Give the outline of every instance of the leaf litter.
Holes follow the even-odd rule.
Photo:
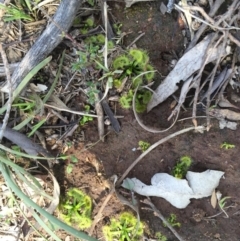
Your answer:
[[[208,25],[210,29],[207,34],[199,36],[200,40],[180,57],[172,71],[166,77],[153,94],[153,98],[148,105],[149,112],[155,106],[169,98],[177,89],[181,89],[181,94],[179,98],[180,105],[174,110],[180,113],[180,106],[184,103],[187,96],[187,89],[195,88],[195,96],[192,102],[194,126],[197,126],[196,117],[196,113],[199,102],[202,102],[207,115],[207,126],[209,130],[211,126],[210,123],[209,115],[215,117],[221,121],[238,121],[238,113],[232,110],[220,109],[224,105],[217,100],[224,98],[224,95],[227,84],[230,80],[237,86],[237,82],[238,67],[234,61],[234,54],[238,45],[238,41],[233,32],[238,29],[237,24],[229,18],[239,8],[239,4],[235,0],[228,10],[215,20],[213,15],[210,19],[203,10],[206,6],[195,7],[186,5],[186,1],[179,1],[175,7],[186,15],[186,30],[190,32],[189,46],[194,42],[194,38],[197,34],[193,36],[193,31],[189,25],[193,21],[199,18],[203,26]],[[64,69],[57,85],[54,96],[61,102],[61,107],[57,104],[45,104],[45,108],[55,109],[58,113],[52,114],[46,123],[50,129],[44,133],[48,135],[57,134],[55,144],[60,140],[63,135],[54,130],[54,126],[59,125],[59,119],[67,119],[71,122],[78,121],[78,115],[87,115],[96,117],[96,113],[91,110],[91,113],[85,113],[83,104],[91,97],[87,89],[93,90],[91,86],[87,86],[86,80],[94,78],[100,79],[104,75],[91,63],[75,73],[69,67],[71,62],[77,58],[76,49],[72,48],[66,55],[64,62]],[[52,70],[56,69],[57,62],[52,62],[45,68],[51,79],[54,75]],[[104,78],[101,84],[105,87],[105,94],[108,98],[112,91],[108,81]],[[105,12],[103,19],[103,28],[108,29],[111,27],[106,16],[106,5],[101,12]],[[84,42],[86,36],[91,34],[90,30],[89,33],[79,33],[78,40]],[[189,80],[190,87],[181,88],[178,83]],[[60,120],[60,122],[63,127],[62,131],[66,133],[71,132],[67,127],[66,123],[62,124]],[[214,3],[210,11],[214,8],[218,8],[221,5],[222,1]],[[78,135],[73,130],[72,134],[76,139],[76,144],[79,139]],[[58,148],[63,149],[68,140],[67,138]],[[209,108],[214,101],[219,106],[212,109]],[[221,74],[224,75],[221,82],[217,80]],[[109,53],[103,47],[102,51],[105,51],[105,56]],[[110,105],[111,109],[116,109],[116,105]],[[228,75],[226,73],[225,66],[231,65],[231,67],[227,67]],[[18,61],[21,58],[15,58],[12,62]],[[106,63],[107,58],[105,57],[105,67],[109,67]],[[115,118],[113,112],[109,118]],[[72,77],[72,83],[68,82],[70,77]],[[109,60],[118,52],[112,54]],[[201,83],[204,76],[205,82]],[[85,94],[79,96],[79,92]],[[223,24],[221,26],[221,17]],[[228,109],[233,106],[227,106]],[[90,126],[84,129],[92,128]],[[207,77],[203,74],[207,73]],[[45,86],[49,86],[48,82]],[[47,115],[46,111],[43,115]],[[103,132],[100,136],[104,136]],[[239,19],[235,18],[236,22]],[[122,91],[126,90],[123,87]],[[118,124],[118,130],[120,129]]]

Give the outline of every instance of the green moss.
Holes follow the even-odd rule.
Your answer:
[[[81,229],[85,229],[90,227],[92,222],[91,216],[92,210],[92,203],[91,198],[80,190],[76,188],[71,188],[67,193],[65,198],[61,201],[59,206],[60,216],[62,220],[66,223],[71,226],[77,226]]]
[[[179,222],[177,222],[177,216],[175,214],[171,213],[169,217],[167,219],[168,223],[173,227],[181,227],[181,223]],[[167,227],[165,223],[163,221],[163,226],[166,227]]]
[[[124,69],[130,64],[130,62],[129,58],[125,55],[121,55],[117,57],[113,62],[113,67],[115,70],[119,70]]]
[[[113,86],[118,89],[119,88],[121,87],[122,83],[123,82],[119,79],[114,79],[113,82]]]
[[[192,161],[191,157],[187,156],[182,156],[184,157],[181,157],[179,162],[174,166],[172,173],[174,177],[181,179],[185,176],[188,170],[192,163]]]
[[[143,104],[146,104],[147,105],[151,99],[152,98],[152,94],[151,91],[147,90],[146,90],[143,92],[142,99]]]
[[[118,219],[112,218],[110,224],[103,227],[103,233],[106,241],[116,241],[114,240],[123,241],[139,241],[143,234],[143,226],[142,222],[138,222],[137,218],[130,213],[129,212],[125,212],[121,214],[120,215]]]
[[[87,20],[86,18],[85,24],[89,27],[93,27],[94,25],[94,20],[92,18],[88,18]]]
[[[131,55],[134,60],[136,64],[141,64],[143,60],[143,52],[141,50],[137,49],[132,49],[129,51],[130,57]]]
[[[137,87],[142,85],[143,83],[143,77],[141,76],[138,77],[133,79],[133,83],[132,84],[134,89],[137,88]]]
[[[132,99],[131,101],[125,93],[124,95],[122,95],[119,99],[120,106],[124,109],[128,109],[131,108],[132,104]]]
[[[108,49],[113,49],[115,46],[113,41],[108,41]]]
[[[130,89],[127,93],[123,94],[119,99],[119,102],[122,108],[127,109],[131,108],[132,104],[133,95],[133,91]]]
[[[157,240],[158,241],[167,241],[167,237],[160,232],[156,232],[155,236]]]
[[[146,111],[148,102],[151,100],[152,94],[150,91],[146,90],[142,90],[138,92],[136,96],[135,104],[136,112],[138,113],[142,113]]]
[[[148,82],[152,81],[155,75],[155,73],[153,72],[148,72],[150,73],[146,73],[145,76],[145,77]],[[154,71],[154,69],[149,63],[146,67],[146,71]]]
[[[140,140],[138,143],[138,145],[142,152],[144,152],[150,147],[150,143]]]
[[[96,37],[99,44],[104,44],[105,42],[105,36],[102,34],[98,34],[97,37]]]
[[[146,111],[147,107],[145,104],[141,103],[141,99],[136,98],[135,107],[137,113],[142,113]]]
[[[234,144],[230,144],[230,143],[225,142],[221,144],[221,148],[227,149],[226,150],[235,148],[235,145]]]
[[[149,57],[147,52],[146,51],[142,51],[143,56],[142,63],[145,67],[147,65],[149,61]]]

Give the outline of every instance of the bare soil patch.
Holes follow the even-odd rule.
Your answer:
[[[189,171],[201,172],[208,169],[219,170],[225,172],[224,178],[220,182],[219,189],[224,197],[228,196],[226,207],[231,206],[225,210],[230,218],[226,218],[224,213],[215,215],[222,211],[218,208],[214,209],[211,205],[210,198],[194,200],[184,209],[177,209],[163,199],[155,197],[150,199],[166,218],[172,213],[177,215],[177,219],[181,223],[181,227],[176,229],[184,239],[192,241],[219,240],[240,241],[240,161],[239,157],[240,135],[238,130],[234,131],[227,129],[220,130],[216,120],[212,120],[210,131],[202,133],[191,132],[178,136],[159,146],[152,151],[138,163],[128,175],[128,177],[135,177],[149,185],[151,178],[154,174],[162,172],[170,174],[177,161],[186,154],[194,160]],[[54,173],[61,187],[62,194],[71,187],[76,187],[84,191],[92,197],[94,206],[93,211],[93,217],[97,214],[109,192],[111,188],[109,178],[116,174],[119,178],[131,164],[142,152],[137,150],[139,140],[143,140],[152,144],[164,137],[181,129],[192,126],[191,119],[177,122],[175,126],[168,132],[157,134],[149,133],[139,126],[131,110],[123,110],[119,105],[109,102],[116,115],[124,117],[119,119],[121,130],[117,135],[109,126],[105,126],[106,137],[104,142],[99,141],[97,122],[96,118],[76,131],[74,137],[69,139],[75,144],[65,154],[74,155],[78,160],[70,174],[66,173],[67,164],[62,162],[54,166]],[[136,43],[137,47],[148,50],[151,62],[158,72],[155,82],[160,83],[163,78],[169,71],[169,63],[173,51],[178,55],[184,50],[183,37],[175,15],[160,15],[160,2],[145,2],[137,3],[128,9],[124,8],[125,4],[121,2],[110,2],[112,16],[123,24],[123,31],[126,35],[123,40],[126,47],[141,34],[145,33]],[[145,225],[145,240],[152,239],[156,240],[155,233],[159,231],[173,241],[177,239],[163,224],[159,218],[155,217],[153,212],[144,209],[145,205],[140,202],[145,198],[136,194],[140,207],[140,216]],[[164,103],[159,105],[148,113],[141,114],[140,117],[146,125],[157,128],[166,128],[172,124],[166,120],[172,111],[170,107],[174,99],[170,97]],[[108,224],[110,219],[125,210],[131,209],[124,205],[113,195],[104,210],[102,218],[97,224],[92,235],[100,240],[104,240],[102,232],[102,226]],[[82,97],[79,90],[79,94],[74,94],[69,102],[78,111],[83,111]],[[192,116],[192,108],[188,108],[179,114],[179,119]],[[234,144],[235,148],[227,150],[220,148],[223,141]],[[122,187],[117,190],[127,198],[132,198]],[[235,91],[229,87],[225,96],[231,96]],[[59,237],[64,240],[67,235],[58,230]],[[67,47],[62,45],[53,54],[57,56],[60,50]],[[205,115],[204,111],[198,110],[198,115]],[[199,124],[205,123],[206,119],[199,119]],[[69,80],[63,78],[61,83],[66,84]],[[81,134],[84,133],[84,141],[80,141]],[[58,68],[54,64],[50,67],[55,67],[56,73]],[[234,104],[240,108],[240,104]]]

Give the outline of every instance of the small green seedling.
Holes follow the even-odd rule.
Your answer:
[[[157,240],[158,241],[167,241],[167,237],[160,232],[156,232],[155,236]]]
[[[179,222],[177,222],[177,216],[175,214],[171,213],[169,217],[167,218],[167,222],[173,227],[181,227],[181,223]],[[165,223],[163,221],[163,226],[166,227],[167,227]]]
[[[60,216],[62,220],[66,223],[71,226],[76,226],[83,230],[90,227],[92,222],[91,216],[92,212],[92,202],[90,197],[86,194],[80,190],[76,188],[72,188],[67,192],[66,196],[60,204],[59,206]]]
[[[233,144],[229,144],[231,143],[223,142],[225,143],[221,144],[221,148],[227,149],[226,150],[235,148],[235,145]]]
[[[5,11],[5,15],[3,16],[3,20],[6,22],[17,20],[21,20],[32,21],[34,20],[31,16],[25,13],[21,8],[16,6],[12,4],[9,4],[9,6],[5,6],[5,5],[1,3],[0,5],[0,9],[3,9]]]
[[[139,149],[143,152],[144,152],[150,147],[150,143],[140,140],[138,143]]]
[[[147,105],[150,100],[152,96],[151,92],[147,90],[142,90],[137,93],[135,101],[136,112],[138,113],[142,113],[143,112],[147,109]],[[120,106],[124,109],[128,109],[132,107],[133,95],[133,91],[131,88],[127,93],[123,94],[119,99]],[[115,83],[115,87],[116,85],[117,84],[121,84],[121,83],[118,79],[116,84],[116,81]]]
[[[131,108],[132,104],[133,95],[133,91],[130,89],[127,93],[123,94],[119,99],[120,106],[125,109],[127,109]]]
[[[103,227],[103,233],[106,241],[116,241],[114,240],[123,241],[139,241],[143,234],[143,226],[142,222],[139,222],[137,218],[132,214],[128,212],[123,212],[125,213],[120,214],[119,218],[115,220],[115,218],[111,219],[110,225],[107,225]]]
[[[71,156],[70,156],[69,160],[70,158],[70,162],[67,166],[66,170],[67,174],[70,174],[72,172],[73,168],[74,167],[77,162],[78,164],[78,159],[73,155]]]
[[[82,126],[86,124],[88,122],[93,120],[93,117],[87,116],[83,116],[81,120],[80,121],[80,125]],[[85,109],[86,113],[89,113],[90,109],[90,106],[89,105],[85,105]]]
[[[16,102],[12,104],[12,107],[16,107],[20,109],[19,110],[26,112],[26,113],[33,112],[33,111],[36,106],[36,101],[32,101],[30,102],[18,99],[15,101]]]
[[[188,156],[185,156],[181,157],[179,162],[174,166],[172,173],[173,176],[177,178],[182,179],[186,174],[192,162],[192,159]]]
[[[226,216],[228,219],[229,217],[227,213],[224,208],[225,208],[226,202],[226,200],[232,198],[228,196],[221,198],[218,202],[219,207]]]
[[[66,171],[68,175],[69,174],[72,172],[74,166],[78,161],[78,159],[73,155],[69,156],[64,154],[61,154],[59,158],[59,159],[64,160],[66,161],[67,159]]]

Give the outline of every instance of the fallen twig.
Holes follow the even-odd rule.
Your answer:
[[[240,28],[231,26],[227,27],[218,27],[219,24],[215,22],[212,18],[208,16],[204,10],[200,7],[192,7],[194,6],[185,7],[183,8],[178,5],[175,5],[176,8],[184,12],[191,10],[197,10],[198,8],[198,12],[201,8],[201,13],[205,15],[203,16],[210,22],[207,22],[204,20],[190,13],[187,13],[191,16],[200,22],[204,23],[205,24],[214,29],[216,29],[220,31],[225,30],[240,30]]]
[[[10,73],[10,69],[7,58],[6,54],[3,48],[1,42],[0,44],[0,51],[2,58],[6,75],[7,80],[7,84],[9,91],[9,97],[8,99],[6,112],[3,120],[3,124],[1,125],[0,132],[0,142],[1,142],[4,135],[4,132],[6,128],[10,114],[12,102],[13,101],[12,98],[13,91],[12,86],[12,81]]]
[[[148,209],[153,211],[155,216],[159,217],[164,223],[172,232],[179,241],[184,241],[184,240],[172,226],[164,217],[161,213],[155,206],[151,201],[149,197],[148,199],[144,199],[142,202],[145,204],[149,205],[151,208],[152,209]]]
[[[138,90],[138,87],[137,87],[134,93],[132,104],[133,108],[133,110],[135,118],[140,126],[145,130],[152,133],[162,133],[167,131],[171,129],[175,124],[178,118],[178,116],[179,112],[178,111],[176,117],[174,121],[170,126],[170,127],[167,128],[162,130],[151,128],[143,124],[138,115],[136,111],[136,94]]]
[[[101,219],[102,217],[102,213],[105,207],[111,198],[115,191],[115,185],[117,178],[118,177],[114,175],[112,178],[113,180],[111,187],[111,189],[109,193],[104,201],[97,214],[94,218],[93,222],[90,229],[89,234],[91,236],[96,225]]]
[[[104,142],[104,116],[103,109],[100,102],[99,101],[99,96],[96,92],[95,95],[95,106],[96,114],[99,116],[97,117],[98,123],[98,132],[100,140]]]
[[[117,181],[116,186],[120,186],[120,185],[123,180],[133,168],[137,165],[139,161],[151,151],[159,145],[162,144],[167,141],[177,136],[192,130],[200,131],[204,131],[206,128],[203,126],[198,126],[196,127],[192,127],[186,128],[169,135],[166,137],[161,139],[152,145],[136,159],[127,169],[122,175],[120,179]]]

